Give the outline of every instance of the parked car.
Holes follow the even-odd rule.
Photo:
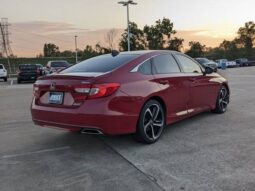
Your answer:
[[[227,66],[227,64],[228,60],[226,59],[218,59],[220,60],[216,60],[217,65],[218,63],[218,68],[222,68],[223,64],[226,68]]]
[[[239,65],[234,61],[228,61],[227,63],[227,67],[230,68],[238,67]]]
[[[207,67],[208,66],[214,69],[214,72],[218,72],[217,71],[218,64],[215,62],[206,58],[195,58],[195,60],[199,62],[203,67]]]
[[[142,51],[124,52],[117,54],[107,54],[88,59],[58,73],[42,77],[34,84],[34,94],[31,106],[32,119],[36,125],[57,127],[74,132],[79,132],[91,134],[106,134],[111,135],[133,133],[138,140],[147,143],[154,143],[159,139],[166,125],[208,110],[218,113],[225,113],[229,102],[229,88],[227,80],[218,74],[213,72],[211,67],[204,68],[193,59],[186,55],[175,51],[160,51]]]
[[[57,60],[55,61],[50,61],[48,62],[46,68],[47,66],[47,73],[50,74],[57,72],[58,72],[69,67],[70,65],[67,61],[61,60]]]
[[[241,67],[246,66],[248,66],[248,59],[246,58],[239,58],[241,59],[237,59],[235,60],[237,64]]]
[[[36,81],[38,77],[39,77],[43,75],[43,66],[40,64],[20,64],[19,66],[19,70],[17,72],[17,83],[21,83],[23,81]]]
[[[226,59],[218,59],[220,60],[216,60],[217,64],[218,64],[218,68],[222,68],[223,65],[226,65],[224,66],[230,68],[237,67],[238,67],[238,64],[234,61],[229,61]]]
[[[4,79],[2,80],[7,81],[8,78],[7,71],[2,63],[1,65],[0,63],[0,79]]]

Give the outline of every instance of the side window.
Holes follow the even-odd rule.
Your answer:
[[[141,65],[139,66],[138,71],[139,72],[143,74],[148,75],[152,74],[152,70],[151,61],[150,59],[146,61]]]
[[[164,74],[175,73],[179,73],[180,71],[180,69],[177,63],[173,57],[171,55],[165,54],[166,55],[161,55],[154,58],[153,59],[153,66],[156,74]]]
[[[185,56],[178,54],[176,56],[180,63],[185,73],[202,73],[202,71],[199,65],[196,63],[191,59]]]

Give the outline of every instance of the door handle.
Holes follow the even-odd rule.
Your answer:
[[[159,83],[163,85],[165,85],[169,84],[168,80],[160,80]]]

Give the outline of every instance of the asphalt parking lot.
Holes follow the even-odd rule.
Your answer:
[[[255,190],[255,75],[255,67],[228,69],[222,73],[229,79],[231,91],[231,101],[227,113],[220,115],[209,113],[205,113],[172,125],[167,128],[158,143],[151,145],[145,145],[135,142],[131,135],[109,137],[74,134],[58,130],[38,127],[32,124],[29,108],[32,95],[32,84],[25,84],[17,85],[15,81],[0,82],[0,107],[1,111],[0,118],[0,190],[97,190],[147,190],[190,190],[194,191],[231,190]]]

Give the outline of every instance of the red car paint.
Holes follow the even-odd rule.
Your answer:
[[[130,53],[126,52],[119,54],[136,54],[139,56],[125,64],[120,66],[109,72],[98,75],[99,74],[81,73],[69,74],[63,73],[46,76],[38,79],[34,86],[34,95],[31,106],[32,118],[35,124],[43,126],[56,127],[73,131],[79,131],[82,129],[96,129],[105,134],[109,135],[135,133],[137,122],[143,105],[150,99],[156,99],[161,102],[166,112],[166,123],[169,124],[191,116],[201,112],[210,110],[215,108],[216,101],[220,87],[224,84],[228,89],[227,80],[218,74],[214,73],[205,75],[202,73],[186,73],[182,71],[179,73],[159,74],[145,75],[139,72],[132,72],[133,69],[145,61],[164,54],[172,55],[178,61],[175,56],[182,53],[171,51],[135,51]],[[79,91],[87,91],[86,86],[90,92],[94,87],[103,85],[114,86],[109,95],[96,97],[76,93],[74,88],[84,88]],[[48,104],[49,94],[50,91],[64,92],[64,99],[63,104]],[[100,91],[106,92],[106,89]],[[54,88],[50,89],[53,84]]]

